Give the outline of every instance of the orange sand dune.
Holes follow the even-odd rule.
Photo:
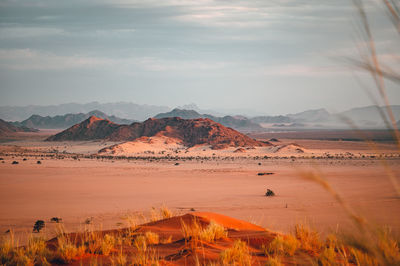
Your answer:
[[[126,238],[134,240],[137,236],[143,235],[147,232],[157,233],[161,240],[170,237],[171,241],[164,243],[149,245],[149,250],[153,250],[162,265],[194,265],[197,259],[201,264],[219,260],[221,252],[232,246],[234,241],[239,239],[247,244],[252,257],[252,264],[257,265],[264,262],[268,259],[261,251],[262,245],[266,245],[272,241],[278,234],[268,231],[261,227],[253,224],[216,213],[206,212],[195,212],[148,223],[138,226],[136,230],[130,231],[128,228],[124,229],[95,232],[103,237],[106,234],[117,236],[123,234]],[[214,241],[197,240],[194,244],[192,239],[186,239],[182,231],[182,223],[190,225],[196,222],[204,229],[212,222],[213,221],[224,227],[227,232],[227,236]],[[82,257],[77,259],[68,265],[85,265],[91,262],[95,256],[97,261],[105,265],[110,265],[110,259],[113,255],[113,251],[109,256],[90,255],[86,254]],[[122,247],[126,255],[132,260],[137,255],[137,249],[130,245],[123,245]],[[81,233],[74,233],[68,236],[80,242],[84,238]],[[57,248],[58,243],[56,238],[48,240],[48,245],[53,249]],[[118,247],[116,247],[114,253],[118,253]]]

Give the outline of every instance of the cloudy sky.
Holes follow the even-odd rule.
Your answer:
[[[351,0],[242,0],[219,1],[205,0],[89,0],[85,1],[75,0],[0,0],[0,105],[56,104],[71,102],[84,103],[94,101],[104,102],[127,101],[143,104],[166,105],[171,107],[193,103],[205,109],[225,109],[246,110],[250,113],[277,114],[290,113],[321,107],[333,111],[372,104],[362,87],[374,87],[367,75],[353,71],[345,59],[348,55],[358,57],[356,48],[362,43],[357,30],[358,20]],[[390,62],[398,60],[399,37],[386,19],[381,3],[372,0],[366,4],[381,58]],[[389,97],[392,104],[400,104],[400,85],[388,82]]]

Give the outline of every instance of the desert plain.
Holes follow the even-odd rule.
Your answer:
[[[249,149],[238,153],[233,150],[215,150],[199,148],[184,152],[177,151],[157,156],[157,152],[135,150],[138,156],[121,156],[100,155],[96,152],[115,143],[100,141],[75,141],[49,142],[43,141],[50,133],[24,133],[16,139],[3,142],[0,147],[0,230],[2,234],[11,228],[23,244],[36,219],[48,221],[53,217],[61,217],[68,232],[82,231],[88,221],[102,229],[117,229],[126,226],[126,218],[135,215],[150,217],[152,210],[165,206],[177,215],[193,212],[213,212],[244,220],[276,232],[290,233],[296,224],[305,223],[316,229],[323,235],[344,230],[354,230],[354,224],[341,204],[322,186],[303,177],[310,173],[316,173],[328,182],[352,210],[373,224],[391,227],[395,234],[400,234],[400,201],[388,176],[388,171],[399,177],[400,171],[400,155],[394,143],[380,141],[372,151],[368,143],[361,141],[351,141],[299,139],[279,139],[279,145],[297,145],[302,148],[302,152],[291,149],[279,152],[263,148]],[[49,223],[43,234],[47,237],[54,237],[54,224]],[[268,188],[277,194],[273,197],[265,197]]]

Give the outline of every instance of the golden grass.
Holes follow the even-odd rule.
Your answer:
[[[165,206],[163,206],[158,209],[158,210],[154,207],[151,208],[150,213],[150,221],[154,222],[157,221],[164,219],[170,218],[174,216],[173,212],[168,208]]]
[[[159,265],[159,260],[157,256],[155,251],[149,247],[148,246],[147,240],[145,236],[144,235],[140,235],[135,238],[134,243],[134,247],[136,248],[137,252],[136,256],[134,258],[134,265]]]
[[[264,246],[262,247],[265,254],[269,256],[271,255],[284,256],[284,255],[293,256],[296,251],[300,246],[300,242],[294,236],[289,234],[290,235],[278,235],[268,246]]]
[[[162,206],[160,209],[161,217],[164,219],[170,218],[174,216],[172,211],[165,206]]]
[[[283,265],[279,256],[272,256],[274,257],[269,257],[267,263],[266,261],[265,266],[279,266]]]
[[[320,240],[319,233],[310,229],[309,227],[302,224],[299,224],[295,226],[295,235],[300,244],[300,248],[306,251],[317,252],[321,250],[323,244]]]
[[[181,222],[181,230],[185,239],[187,240],[191,239],[192,241],[193,239],[200,240],[208,242],[212,242],[219,239],[226,237],[227,237],[227,232],[223,226],[219,224],[214,221],[211,221],[207,227],[203,228],[198,221],[196,217],[194,217],[191,224],[187,224],[182,221]]]
[[[10,233],[9,237],[1,240],[0,247],[0,261],[1,265],[50,265],[49,260],[53,259],[52,258],[52,253],[48,249],[46,245],[45,240],[39,237],[33,237],[32,235],[29,237],[27,245],[24,247],[18,247],[14,241],[13,233]]]
[[[100,254],[104,255],[106,256],[110,254],[110,253],[114,248],[116,240],[115,240],[114,236],[112,236],[108,234],[106,234],[102,239],[100,247]]]
[[[147,231],[144,236],[145,236],[146,242],[147,244],[152,245],[159,244],[160,240],[159,242],[159,235],[156,233],[149,231]]]
[[[250,253],[249,249],[246,243],[240,240],[236,240],[231,248],[229,248],[221,252],[220,257],[220,262],[224,265],[247,266],[252,264],[252,257]]]
[[[213,221],[210,222],[210,223],[205,229],[201,230],[199,237],[200,239],[201,240],[209,242],[213,242],[216,240],[227,237],[227,232],[223,226]]]
[[[110,261],[112,266],[123,266],[128,265],[128,260],[127,256],[123,253],[122,247],[121,247],[120,251],[112,256],[111,255]]]

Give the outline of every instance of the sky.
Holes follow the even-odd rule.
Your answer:
[[[282,114],[299,112],[308,109],[325,108],[332,112],[373,104],[365,90],[371,90],[376,97],[374,84],[367,74],[356,70],[349,61],[350,57],[359,58],[358,48],[363,47],[364,41],[360,38],[359,21],[351,0],[250,0],[213,1],[209,0],[85,0],[0,0],[0,105],[47,105],[73,102],[82,103],[97,101],[105,103],[121,101],[174,107],[194,103],[203,109],[226,110],[240,110],[253,114]],[[400,38],[388,20],[380,2],[370,0],[365,3],[380,58],[397,71],[399,62]],[[400,104],[400,85],[387,82],[387,90],[391,104]]]

